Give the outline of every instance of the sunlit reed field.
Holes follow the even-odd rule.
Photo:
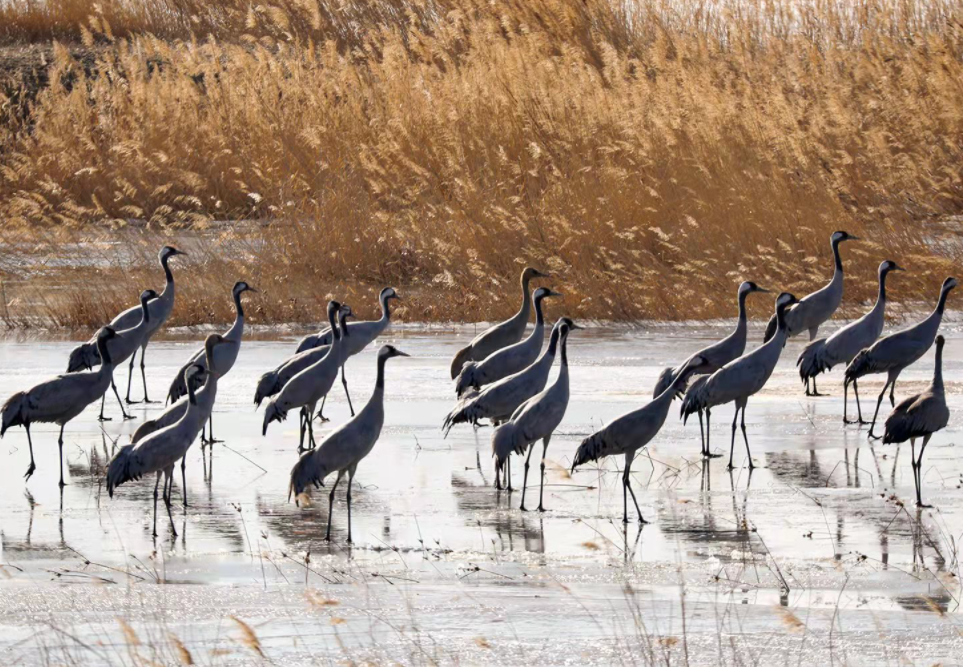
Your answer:
[[[517,309],[516,279],[523,263],[554,273],[568,315],[608,320],[706,318],[732,315],[737,284],[742,278],[802,295],[830,278],[829,235],[842,228],[866,239],[843,249],[848,281],[844,310],[853,314],[875,291],[875,267],[887,257],[911,270],[892,285],[892,298],[905,305],[934,302],[941,280],[961,265],[958,218],[963,202],[963,6],[950,0],[716,2],[623,0],[268,1],[120,0],[0,0],[0,131],[1,317],[9,326],[96,326],[163,278],[153,259],[160,237],[192,237],[195,253],[177,269],[183,278],[172,324],[230,319],[229,285],[242,277],[264,291],[252,315],[260,323],[317,321],[329,293],[374,310],[377,290],[389,283],[405,295],[405,320],[476,320],[503,316]],[[767,317],[772,304],[757,301],[753,315]]]

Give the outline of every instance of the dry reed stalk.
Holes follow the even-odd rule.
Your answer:
[[[241,276],[263,289],[255,322],[317,321],[329,293],[373,311],[376,290],[389,283],[408,293],[406,320],[497,319],[516,309],[515,275],[521,262],[545,266],[564,282],[567,314],[613,320],[730,316],[735,285],[743,278],[804,294],[830,277],[829,233],[842,227],[873,241],[846,247],[848,305],[853,311],[875,294],[875,265],[888,256],[912,269],[893,289],[896,300],[929,300],[943,276],[960,266],[959,231],[936,224],[963,207],[963,7],[943,0],[900,2],[692,2],[551,0],[492,4],[478,0],[349,3],[285,0],[263,4],[154,0],[102,2],[92,15],[80,1],[13,2],[0,8],[0,39],[10,43],[57,38],[45,56],[47,85],[0,88],[0,197],[6,249],[64,255],[63,242],[117,241],[131,259],[83,269],[84,284],[99,288],[95,294],[46,293],[78,269],[36,270],[37,264],[3,266],[11,302],[7,323],[90,327],[101,323],[159,278],[151,258],[157,237],[202,234],[211,247],[191,269],[191,282],[181,291],[173,325],[231,319],[227,288]],[[752,303],[757,317],[768,316],[771,303]]]

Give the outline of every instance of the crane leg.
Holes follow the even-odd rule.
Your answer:
[[[311,411],[309,410],[306,415],[306,420],[308,432],[309,445],[312,450],[316,448],[316,441],[313,432],[313,425],[312,421],[310,417]]]
[[[697,411],[699,420],[700,428],[701,452],[702,457],[706,458],[708,454],[706,447],[702,410],[701,409]]]
[[[213,415],[211,414],[208,421],[208,444],[213,445],[214,443],[223,442],[223,440],[217,440],[213,433]]]
[[[24,477],[25,483],[32,476],[36,469],[33,452],[31,435],[30,434],[30,425],[28,424],[25,426],[27,435],[30,454],[30,464]]]
[[[858,416],[857,421],[859,424],[863,424],[867,423],[862,417],[861,412],[861,408],[858,393],[858,380],[854,379],[853,382],[854,394],[856,402]]]
[[[630,473],[631,469],[631,465],[634,458],[635,452],[625,454],[625,468],[623,476],[623,490],[624,510],[623,523],[628,523],[625,493],[626,489],[631,496],[636,509],[639,523],[642,524],[648,523],[643,517],[636,498],[634,491],[631,487]]]
[[[351,507],[353,479],[356,469],[356,467],[352,467],[349,471],[348,478],[348,486],[346,495],[348,522],[348,533],[347,542],[352,544],[351,511]]]
[[[181,459],[182,483],[182,492],[184,507],[188,507],[187,489],[186,480],[186,455]]]
[[[60,478],[59,485],[61,489],[66,485],[64,481],[63,468],[63,433],[64,427],[62,424],[60,431],[58,440],[58,444],[60,461]]]
[[[508,455],[506,462],[505,485],[505,491],[511,492],[515,489],[512,488],[511,465],[511,455]]]
[[[520,506],[520,511],[527,511],[525,507],[525,499],[527,487],[527,481],[530,465],[530,460],[534,447],[534,442],[529,448],[528,454],[525,460],[524,469],[523,481],[522,496]]]
[[[890,386],[890,391],[889,398],[890,396],[891,407],[895,407],[895,399],[894,395],[895,385],[895,381],[894,379]]]
[[[162,474],[162,471],[158,471],[156,475],[155,487],[153,495],[154,503],[153,531],[152,532],[153,537],[157,538],[157,512],[158,494],[158,490]]]
[[[105,417],[104,414],[105,401],[106,397],[106,391],[102,397],[102,400],[100,414],[98,420],[102,422],[107,421],[112,421],[112,418]]]
[[[111,380],[111,387],[117,399],[118,403],[121,408],[124,421],[125,420],[131,420],[135,418],[126,412],[126,409],[120,397],[113,378]]]
[[[736,433],[739,410],[738,405],[737,405],[732,424],[731,431],[730,459],[726,470],[730,470],[734,469],[733,460],[734,444]]]
[[[177,532],[174,523],[171,510],[172,503],[171,499],[172,495],[173,481],[173,472],[171,466],[165,473],[165,489],[164,500],[170,523],[172,535],[176,538]]]
[[[315,418],[316,418],[323,423],[329,421],[329,418],[324,417],[323,412],[326,401],[326,394],[322,400],[322,405]]]
[[[496,463],[495,471],[495,475],[494,486],[496,490],[502,490],[501,474],[501,470]]]
[[[917,506],[920,508],[929,508],[932,506],[923,503],[921,497],[922,478],[921,474],[922,464],[922,460],[925,449],[931,437],[931,434],[927,434],[923,439],[919,456],[916,463],[917,496]]]
[[[125,400],[127,404],[131,404],[135,402],[130,400],[130,396],[134,366],[137,354],[137,350],[135,350],[131,356],[129,365],[128,380],[128,385]]]
[[[144,395],[143,403],[148,404],[154,403],[157,401],[151,401],[148,396],[146,380],[146,367],[145,363],[146,345],[141,350],[140,369],[141,371]]]
[[[848,418],[848,391],[849,381],[844,379],[844,408],[843,423],[848,424],[852,423]]]
[[[546,510],[543,505],[543,496],[545,472],[545,460],[550,440],[550,436],[543,439],[543,452],[540,467],[541,478],[540,481],[539,504],[537,508],[539,512],[545,512]]]
[[[344,389],[349,405],[349,409],[352,417],[356,416],[355,415],[352,404],[345,375],[345,368],[342,364],[341,371],[341,378]]]
[[[751,471],[755,468],[751,455],[747,435],[745,421],[745,407],[743,405],[740,425],[744,440],[746,448],[747,456],[749,463],[749,470]]]
[[[881,392],[879,395],[870,430],[868,436],[869,439],[880,439],[880,436],[875,436],[873,432],[883,398],[885,397],[886,391],[889,386],[891,381],[888,379]]]
[[[331,525],[333,506],[333,502],[336,489],[343,476],[344,472],[340,470],[329,494],[329,505],[328,520],[325,541],[330,541]]]
[[[305,451],[304,444],[304,439],[307,427],[305,420],[305,411],[303,407],[299,412],[299,443],[298,452],[299,454]]]

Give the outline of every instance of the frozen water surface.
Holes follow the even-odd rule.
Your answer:
[[[735,472],[726,472],[726,459],[700,460],[697,422],[683,428],[676,403],[661,434],[633,465],[633,480],[648,526],[621,526],[620,459],[567,474],[579,440],[602,424],[647,400],[658,372],[724,332],[725,328],[662,326],[629,330],[593,329],[577,332],[571,340],[572,398],[566,417],[547,454],[546,513],[518,511],[520,494],[494,491],[489,428],[456,427],[445,440],[439,426],[454,401],[447,371],[450,358],[473,329],[399,328],[386,339],[414,356],[388,362],[385,430],[371,455],[359,466],[353,497],[353,545],[347,545],[343,486],[335,504],[333,542],[325,543],[326,492],[307,510],[287,501],[287,475],[296,459],[297,418],[273,424],[264,438],[252,400],[256,378],[293,352],[295,338],[246,340],[237,364],[219,389],[212,458],[195,445],[188,455],[188,509],[183,509],[179,477],[175,490],[177,539],[171,537],[162,504],[158,539],[151,538],[153,478],[127,484],[108,499],[102,473],[114,449],[161,406],[132,406],[136,421],[120,422],[116,403],[107,402],[112,421],[100,426],[93,406],[65,430],[68,486],[59,492],[55,426],[32,428],[38,469],[28,484],[22,478],[29,461],[25,433],[15,428],[0,443],[0,660],[4,664],[178,663],[189,655],[197,664],[247,664],[264,659],[289,665],[352,661],[417,663],[741,663],[954,664],[963,660],[958,549],[963,534],[963,470],[955,444],[961,431],[963,336],[950,330],[945,362],[952,424],[932,439],[924,463],[924,496],[934,509],[915,509],[908,447],[868,445],[865,429],[842,425],[841,367],[819,381],[826,398],[804,398],[794,363],[804,341],[791,341],[766,391],[749,401],[747,423],[757,469],[750,475],[738,441]],[[10,339],[0,343],[0,382],[5,396],[64,369],[71,342]],[[147,353],[151,397],[161,399],[171,378],[198,340],[155,340]],[[349,361],[347,373],[356,408],[368,399],[375,376],[375,346]],[[921,390],[932,374],[933,351],[901,377],[897,397]],[[728,454],[732,408],[714,410],[713,449]],[[325,409],[332,422],[316,429],[321,436],[349,414],[339,385]],[[871,414],[883,377],[862,383],[864,413]],[[528,496],[537,504],[537,467],[532,468]],[[514,486],[521,487],[522,465],[513,463]],[[127,368],[116,373],[123,392]]]

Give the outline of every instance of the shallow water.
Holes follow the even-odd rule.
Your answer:
[[[118,421],[119,407],[109,400],[103,429],[92,406],[64,431],[67,487],[59,493],[55,427],[39,424],[32,429],[38,470],[27,484],[21,479],[29,461],[25,432],[15,428],[0,443],[0,659],[5,664],[176,661],[176,636],[198,663],[241,664],[264,656],[290,665],[347,659],[412,662],[661,662],[688,658],[692,663],[817,661],[953,663],[963,654],[957,546],[963,538],[963,468],[955,446],[962,422],[963,335],[949,331],[945,366],[952,417],[950,427],[933,438],[924,461],[924,497],[934,509],[916,510],[908,447],[868,446],[865,429],[842,425],[841,368],[819,380],[827,398],[805,398],[793,365],[804,341],[792,340],[766,390],[751,400],[746,415],[755,469],[750,475],[738,440],[731,475],[725,457],[702,463],[697,422],[684,427],[674,406],[661,434],[633,465],[633,482],[647,526],[621,525],[620,458],[568,475],[571,458],[583,436],[647,399],[659,370],[725,332],[718,327],[657,327],[629,331],[598,329],[576,332],[570,344],[573,399],[548,452],[544,513],[518,511],[520,494],[494,491],[489,428],[456,427],[445,440],[439,426],[454,400],[447,374],[449,358],[472,334],[471,328],[398,331],[386,339],[413,356],[388,362],[385,429],[372,454],[359,465],[352,507],[354,545],[347,545],[343,486],[336,496],[331,544],[322,541],[328,513],[325,492],[307,509],[287,501],[287,475],[296,459],[297,423],[295,416],[260,435],[262,415],[252,404],[255,379],[293,352],[295,339],[247,341],[233,371],[221,381],[214,417],[218,443],[208,458],[196,444],[188,455],[186,512],[177,479],[173,538],[161,503],[157,540],[151,537],[153,479],[125,485],[108,499],[102,473],[110,456],[159,405],[132,406],[135,422]],[[72,343],[0,342],[0,384],[8,394],[62,370]],[[156,400],[197,342],[153,341],[147,355],[149,391]],[[374,388],[375,347],[350,360],[346,370],[356,409]],[[932,352],[901,376],[896,398],[921,390],[932,376]],[[728,455],[731,407],[713,411],[713,448]],[[333,421],[316,429],[320,436],[349,416],[343,391],[337,386],[324,412]],[[871,415],[883,377],[862,385],[864,413]],[[537,505],[538,465],[529,477],[529,506]],[[514,486],[522,486],[522,464],[513,462]],[[244,621],[261,644],[256,645],[231,616]],[[127,368],[116,373],[123,394]]]

